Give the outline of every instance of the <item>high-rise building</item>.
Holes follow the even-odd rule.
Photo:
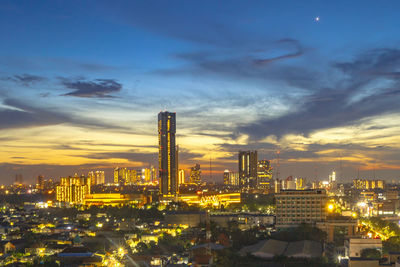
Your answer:
[[[105,182],[105,172],[103,171],[90,171],[88,174],[88,176],[91,180],[91,185],[97,185],[104,184]]]
[[[23,178],[22,174],[16,174],[14,184],[17,185],[22,185],[23,183]]]
[[[151,168],[143,168],[141,171],[141,180],[142,182],[146,182],[147,183],[151,181],[152,172]]]
[[[230,173],[231,172],[227,169],[226,169],[223,174],[223,181],[225,185],[229,185],[230,183],[229,179]]]
[[[176,113],[166,112],[160,112],[158,115],[158,128],[159,150],[159,166],[160,188],[160,192],[162,196],[175,196],[178,191],[178,187],[176,153],[176,144],[175,140],[176,128]]]
[[[303,178],[295,178],[296,188],[296,190],[301,190],[305,189],[306,185],[306,180]]]
[[[185,184],[185,171],[183,169],[179,169],[178,176],[178,183],[179,185],[184,184]]]
[[[240,151],[239,154],[239,172],[240,186],[243,188],[256,188],[257,184],[257,151]]]
[[[67,202],[71,204],[83,204],[84,198],[85,200],[86,195],[90,194],[91,184],[91,178],[83,176],[79,177],[76,173],[74,177],[68,176],[70,177],[62,177],[60,181],[60,185],[56,186],[56,197],[57,201],[62,202]]]
[[[154,166],[150,166],[150,180],[151,182],[155,182],[157,179],[157,175],[156,168]]]
[[[225,185],[229,185],[238,186],[239,184],[239,174],[236,172],[232,172],[227,169],[226,169],[223,174],[224,183]]]
[[[302,223],[310,223],[323,222],[326,220],[327,204],[328,199],[325,189],[311,189],[307,190],[284,190],[276,194],[276,228],[295,227]]]
[[[376,189],[385,189],[385,181],[383,180],[374,180],[358,179],[354,179],[353,182],[354,188],[357,189],[365,190]]]
[[[274,185],[271,185],[272,177],[272,168],[269,160],[259,160],[257,166],[257,187],[260,189],[269,189]]]
[[[45,181],[44,180],[44,176],[42,175],[38,175],[37,180],[36,188],[40,190],[43,190],[44,188]]]
[[[237,172],[230,172],[229,178],[230,184],[235,186],[239,186],[239,173]]]
[[[202,181],[201,180],[201,171],[200,164],[196,164],[195,166],[191,167],[190,172],[190,183],[194,183],[195,184],[200,185]]]
[[[133,184],[137,183],[138,179],[138,174],[137,170],[131,170],[126,168],[122,168],[116,167],[114,170],[114,183],[117,184],[124,185]]]

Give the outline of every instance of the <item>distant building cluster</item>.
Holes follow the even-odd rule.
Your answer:
[[[116,167],[114,170],[114,176],[113,174],[115,184],[126,185],[127,185],[152,182],[156,180],[156,171],[155,169],[152,165],[150,168],[134,169],[129,169],[125,167],[124,168]]]
[[[376,180],[358,179],[354,179],[353,182],[354,187],[357,189],[363,189],[367,190],[372,189],[384,189],[385,187],[385,181],[383,180]]]

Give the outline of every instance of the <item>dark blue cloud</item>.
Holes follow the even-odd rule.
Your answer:
[[[114,97],[110,94],[119,92],[122,88],[122,84],[118,83],[118,82],[112,79],[96,79],[92,81],[80,80],[73,80],[62,78],[62,84],[69,89],[73,89],[73,91],[63,95],[66,96],[70,96],[90,98],[110,98]]]

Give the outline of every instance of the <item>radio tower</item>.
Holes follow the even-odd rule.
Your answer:
[[[338,178],[341,180],[339,181],[343,181],[343,173],[342,158],[342,154],[340,154],[340,174]]]
[[[276,179],[279,180],[280,176],[280,169],[279,171],[280,163],[280,150],[277,150],[277,164],[276,175]]]

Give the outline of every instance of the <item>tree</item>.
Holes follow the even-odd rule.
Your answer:
[[[388,240],[384,241],[383,242],[383,249],[384,253],[395,252],[400,252],[400,236],[393,236],[395,237],[390,237]]]
[[[379,250],[371,248],[366,248],[361,251],[361,256],[362,258],[375,259],[380,259],[381,257],[381,252]]]

